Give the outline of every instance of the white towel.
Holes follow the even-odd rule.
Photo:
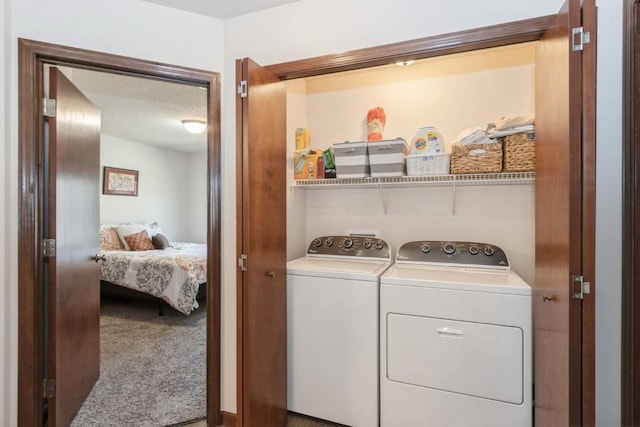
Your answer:
[[[487,131],[487,135],[491,138],[495,138],[526,132],[531,132],[535,131],[535,125],[525,125],[527,126],[522,126],[504,129],[505,130],[499,130],[495,128],[492,128]]]
[[[465,129],[459,133],[455,141],[457,143],[462,145],[477,144],[483,144],[495,142],[488,138],[486,132],[479,128],[472,128],[468,129]]]
[[[519,116],[510,117],[504,116],[498,119],[494,122],[496,130],[502,130],[524,126],[530,125],[534,124],[534,115],[523,115]]]

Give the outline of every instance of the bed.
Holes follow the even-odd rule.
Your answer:
[[[101,257],[100,266],[101,291],[102,295],[162,301],[187,316],[199,306],[199,302],[204,298],[207,278],[207,249],[205,244],[177,242],[170,242],[162,234],[146,225],[142,230],[128,234],[125,233],[137,227],[127,227],[102,226],[100,234]],[[144,239],[139,246],[133,239],[121,240],[120,235],[127,237],[135,235],[139,239]],[[130,243],[131,246],[124,247],[124,243]],[[162,240],[161,244],[156,244],[156,240]],[[121,228],[124,233],[118,233]]]

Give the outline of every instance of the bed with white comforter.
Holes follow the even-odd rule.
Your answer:
[[[201,284],[206,283],[207,277],[207,250],[205,244],[172,242],[166,249],[160,250],[131,251],[123,250],[102,250],[100,254],[105,256],[101,262],[101,280],[142,292],[162,299],[177,310],[185,314],[189,314],[199,306],[196,297]]]

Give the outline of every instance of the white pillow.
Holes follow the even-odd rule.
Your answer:
[[[120,225],[115,228],[119,238],[123,244],[126,250],[131,250],[124,237],[131,234],[137,233],[143,230],[146,230],[148,235],[151,236],[151,230],[147,225],[143,224],[128,224],[124,225]]]
[[[149,236],[150,238],[158,234],[163,234],[158,222],[152,222],[154,223],[146,224],[146,225],[148,229]]]

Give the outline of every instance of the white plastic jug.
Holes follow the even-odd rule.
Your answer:
[[[419,128],[412,140],[410,148],[411,150],[411,154],[435,154],[444,153],[444,141],[440,132],[435,128],[431,126]]]

